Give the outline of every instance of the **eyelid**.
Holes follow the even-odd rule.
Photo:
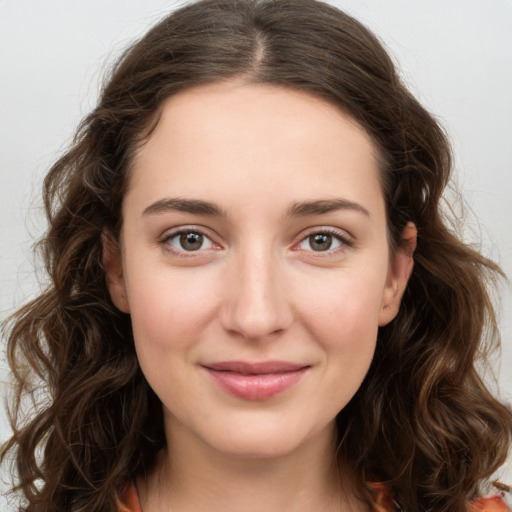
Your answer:
[[[342,252],[355,246],[355,242],[352,236],[350,235],[344,230],[337,228],[325,226],[317,226],[315,227],[309,228],[301,233],[298,242],[295,243],[293,247],[298,251],[302,251],[313,254],[316,257],[323,257]],[[338,239],[341,244],[340,247],[323,251],[317,251],[297,248],[298,246],[308,238],[316,234],[328,234]]]
[[[299,236],[298,241],[294,243],[292,249],[298,251],[310,253],[316,257],[323,257],[342,252],[356,245],[355,240],[347,231],[329,226],[316,226],[304,230]],[[178,256],[187,257],[197,256],[207,251],[212,250],[212,248],[200,249],[193,251],[179,250],[170,246],[169,241],[180,234],[194,232],[199,233],[210,240],[214,247],[213,250],[218,250],[223,248],[221,244],[217,241],[219,237],[209,229],[199,225],[183,225],[167,230],[158,240],[158,244],[164,246],[164,250]],[[320,251],[301,249],[297,247],[309,237],[316,234],[328,234],[334,237],[342,244],[337,248]]]
[[[213,246],[214,251],[223,248],[214,238],[218,238],[212,235],[212,231],[202,226],[194,225],[183,225],[167,230],[158,240],[158,244],[163,246],[164,250],[178,256],[185,257],[191,257],[199,255],[209,250],[212,250],[212,248],[200,249],[193,251],[180,250],[170,245],[169,241],[175,237],[187,233],[198,233],[208,239],[214,247]]]

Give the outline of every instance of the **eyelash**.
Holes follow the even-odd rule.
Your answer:
[[[316,228],[304,235],[301,239],[294,247],[298,247],[312,237],[316,235],[327,235],[332,237],[339,242],[339,246],[332,249],[330,248],[324,251],[315,251],[312,249],[296,249],[296,250],[308,252],[315,254],[315,257],[325,257],[329,255],[336,254],[354,246],[354,242],[341,232],[335,229],[329,228]],[[188,251],[183,248],[179,249],[172,247],[170,242],[177,237],[187,234],[196,234],[204,237],[203,244],[206,239],[212,247],[216,245],[206,231],[200,228],[192,227],[182,227],[176,229],[162,237],[159,241],[166,251],[170,252],[180,257],[192,257],[204,251],[201,245],[200,249]]]
[[[304,236],[303,236],[298,244],[294,244],[297,246],[302,244],[315,235],[328,235],[339,241],[339,246],[335,248],[330,248],[324,251],[304,250],[315,255],[315,257],[328,257],[351,248],[355,245],[354,241],[350,239],[341,231],[331,228],[314,228]]]
[[[204,251],[202,247],[196,250],[188,251],[184,249],[180,249],[174,248],[171,244],[172,240],[180,236],[190,234],[196,234],[204,237],[203,244],[206,239],[213,246],[217,245],[212,240],[205,230],[191,226],[192,227],[184,227],[178,228],[169,233],[165,234],[158,242],[163,246],[165,250],[180,257],[190,257]]]

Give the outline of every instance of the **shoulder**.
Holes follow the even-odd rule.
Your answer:
[[[506,504],[504,495],[500,493],[499,495],[484,498],[480,498],[476,500],[471,503],[470,512],[510,512],[512,509]]]
[[[511,512],[512,510],[506,503],[505,492],[497,495],[479,498],[473,501],[470,506],[470,512]],[[377,507],[376,512],[393,512],[396,510],[391,494],[382,484],[372,483],[370,486],[376,494]],[[123,504],[119,508],[119,512],[141,512],[137,490],[133,483],[129,483],[126,487],[123,494]]]
[[[478,498],[470,503],[469,512],[512,512],[512,508],[510,504],[511,494],[502,490],[500,493],[491,496]],[[398,512],[399,508],[394,500],[390,491],[383,485],[379,483],[370,483],[369,486],[373,491],[375,498],[375,512]]]

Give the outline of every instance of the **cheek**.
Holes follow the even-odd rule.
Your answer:
[[[307,414],[323,418],[325,422],[331,421],[349,402],[360,387],[368,371],[374,355],[378,330],[378,314],[383,285],[381,276],[374,273],[363,278],[359,273],[350,277],[348,273],[340,273],[329,280],[321,287],[301,286],[301,291],[295,289],[294,294],[297,298],[296,307],[300,308],[301,328],[306,330],[308,339],[319,349],[315,352],[318,356],[318,380],[312,388]]]
[[[133,273],[128,287],[133,333],[138,360],[144,375],[161,400],[169,406],[186,392],[183,383],[188,382],[186,368],[194,362],[194,355],[200,345],[216,312],[212,282],[207,279],[192,279],[166,269],[158,275],[147,272]],[[174,389],[176,393],[169,393],[168,389]]]
[[[308,287],[308,293],[301,293],[301,307],[306,324],[313,330],[319,330],[325,338],[332,341],[338,339],[340,343],[359,343],[376,337],[378,326],[378,317],[381,306],[382,296],[384,286],[382,277],[369,274],[365,278],[345,276],[340,276],[339,279],[334,278],[321,287]]]
[[[346,281],[342,287],[332,287],[330,300],[325,299],[319,303],[317,308],[310,318],[310,325],[316,330],[314,336],[322,346],[326,359],[326,377],[325,388],[330,390],[329,395],[330,408],[336,415],[351,400],[361,385],[368,371],[374,356],[378,331],[378,317],[381,295],[375,285],[375,281],[366,281],[358,279],[357,282]]]
[[[363,279],[359,273],[356,278],[345,275],[329,281],[322,289],[309,287],[310,293],[302,295],[303,324],[311,336],[322,349],[326,369],[324,386],[328,391],[329,409],[335,413],[342,409],[354,395],[361,384],[369,368],[374,355],[378,331],[378,320],[384,284],[382,275],[368,272]]]
[[[137,347],[149,345],[153,349],[164,351],[170,349],[188,346],[210,322],[216,312],[215,296],[213,283],[208,278],[194,278],[166,269],[156,275],[152,273],[135,273],[129,283],[128,292],[134,337]]]

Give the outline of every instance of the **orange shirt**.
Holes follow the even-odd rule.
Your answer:
[[[499,495],[484,498],[480,498],[472,502],[469,512],[512,512]],[[378,484],[371,485],[377,491],[377,508],[375,512],[393,512],[394,508],[393,501],[388,491],[382,486]],[[120,507],[119,512],[142,512],[135,486],[131,483],[126,489],[124,499],[126,503],[126,507]]]

